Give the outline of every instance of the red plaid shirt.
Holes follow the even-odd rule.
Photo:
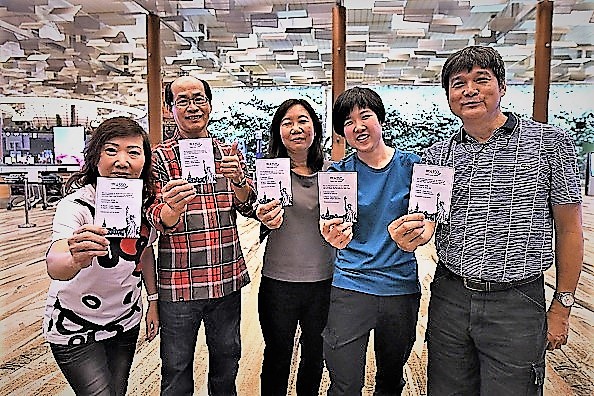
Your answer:
[[[238,290],[249,283],[250,279],[242,252],[236,222],[237,212],[249,216],[256,198],[252,180],[247,181],[253,189],[247,201],[242,203],[237,199],[227,178],[222,177],[219,171],[221,157],[229,152],[230,148],[213,138],[213,149],[215,157],[216,184],[196,184],[197,197],[188,204],[187,212],[183,213],[178,224],[166,230],[160,220],[160,213],[164,205],[162,198],[162,188],[169,180],[181,178],[180,156],[178,140],[182,137],[177,133],[174,137],[163,142],[153,149],[153,167],[156,177],[156,201],[148,208],[148,217],[153,226],[161,232],[158,244],[157,272],[160,299],[168,301],[182,301],[222,297]],[[240,159],[245,169],[245,164],[240,153]]]

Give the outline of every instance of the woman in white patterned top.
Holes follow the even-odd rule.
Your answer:
[[[53,279],[49,289],[44,318],[43,331],[58,365],[76,394],[111,395],[125,395],[142,316],[141,277],[149,294],[149,306],[146,317],[147,338],[150,342],[157,334],[159,326],[156,296],[155,262],[151,244],[155,238],[155,233],[146,220],[142,218],[139,238],[105,237],[106,228],[92,224],[95,212],[95,188],[97,177],[141,178],[144,183],[142,202],[145,207],[153,198],[150,147],[147,134],[134,120],[124,117],[116,117],[104,121],[94,132],[85,150],[85,163],[81,170],[70,178],[66,187],[69,192],[73,186],[78,188],[62,199],[57,207],[53,223],[52,242],[46,256],[48,274]]]

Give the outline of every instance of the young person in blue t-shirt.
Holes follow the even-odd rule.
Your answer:
[[[377,368],[375,394],[400,394],[404,387],[403,368],[410,354],[415,338],[420,296],[420,288],[417,272],[417,264],[414,254],[401,250],[390,236],[388,226],[407,211],[413,164],[421,161],[419,156],[387,146],[382,137],[382,124],[385,120],[385,108],[379,95],[369,88],[354,87],[341,94],[333,105],[334,132],[344,137],[355,152],[331,166],[330,171],[357,171],[358,185],[357,222],[351,223],[339,218],[320,222],[320,229],[325,239],[338,250],[335,263],[328,320],[323,335],[326,364],[330,374],[331,384],[328,395],[359,395],[364,384],[366,353],[370,332],[374,329],[374,343]]]

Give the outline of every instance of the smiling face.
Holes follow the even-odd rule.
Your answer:
[[[113,138],[105,142],[102,149],[97,167],[100,176],[106,177],[140,178],[145,162],[145,155],[143,147],[143,136],[127,136]]]
[[[290,155],[292,154],[307,153],[313,142],[315,134],[314,127],[310,114],[302,105],[297,104],[289,108],[283,117],[280,124],[280,134],[282,142]]]
[[[194,101],[197,98],[207,98],[204,86],[200,80],[190,76],[186,76],[176,79],[171,86],[171,90],[173,97],[173,103],[172,110],[174,119],[182,136],[186,138],[208,137],[207,127],[211,110],[211,104],[207,99],[204,104],[196,105]]]
[[[344,135],[349,145],[355,149],[359,153],[372,153],[376,148],[383,146],[382,127],[375,112],[368,108],[360,108],[356,105],[345,120],[343,125]]]
[[[451,111],[464,122],[482,121],[489,122],[489,120],[495,119],[500,113],[500,102],[506,91],[505,85],[500,85],[495,75],[491,69],[475,66],[469,71],[465,70],[451,75],[449,81],[448,92],[449,96],[448,100]]]

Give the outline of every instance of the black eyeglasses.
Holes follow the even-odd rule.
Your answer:
[[[206,97],[202,96],[196,96],[192,98],[181,98],[177,99],[174,103],[175,106],[179,108],[186,108],[190,105],[191,101],[195,106],[200,106],[204,105],[208,103],[208,99]]]

